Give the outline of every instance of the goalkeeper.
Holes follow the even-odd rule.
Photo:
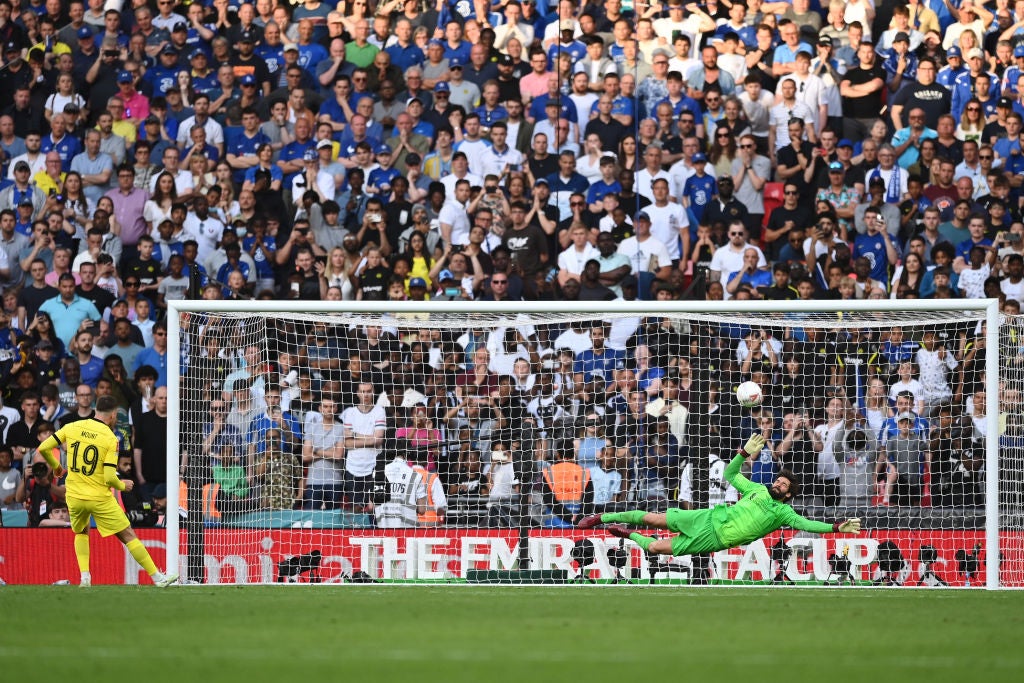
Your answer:
[[[732,460],[724,472],[724,478],[742,494],[742,499],[734,505],[718,505],[711,509],[689,510],[671,508],[665,513],[649,513],[638,510],[587,516],[577,523],[578,528],[589,528],[602,524],[610,524],[606,530],[614,536],[631,539],[648,553],[678,556],[713,552],[750,543],[784,526],[814,533],[856,533],[860,531],[860,520],[855,518],[832,524],[806,519],[795,512],[787,503],[799,491],[799,484],[792,472],[783,469],[770,487],[752,482],[740,474],[740,467],[747,455],[759,455],[766,441],[760,434],[754,434]],[[672,538],[656,539],[631,531],[625,525],[666,529],[678,534]]]

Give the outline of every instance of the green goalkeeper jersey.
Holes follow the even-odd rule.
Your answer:
[[[723,546],[729,548],[747,544],[785,526],[814,533],[828,533],[833,531],[833,525],[807,519],[797,514],[789,504],[775,500],[766,486],[752,482],[739,472],[744,459],[744,454],[738,454],[729,464],[724,473],[724,478],[742,494],[741,500],[733,505],[718,505],[711,510],[714,528]]]

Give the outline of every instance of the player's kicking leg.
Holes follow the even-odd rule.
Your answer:
[[[578,528],[585,529],[594,527],[603,524],[625,524],[647,528],[668,529],[667,515],[663,513],[650,513],[640,510],[590,515],[579,520],[576,525]]]
[[[131,527],[127,527],[116,534],[137,562],[146,570],[156,586],[165,587],[178,582],[178,573],[165,574],[158,570],[154,562],[145,547],[135,534]]]

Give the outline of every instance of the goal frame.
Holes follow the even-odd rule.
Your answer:
[[[983,313],[986,324],[986,348],[999,350],[1000,311],[998,299],[984,299],[771,301],[643,301],[572,302],[556,301],[485,302],[293,301],[230,301],[168,300],[168,423],[167,445],[169,454],[180,453],[178,425],[181,418],[180,390],[181,336],[180,313],[301,314],[358,314],[379,315],[401,313],[452,315],[496,314],[514,317],[519,314],[597,315],[608,314],[628,315],[689,314],[712,315],[782,313],[859,313],[870,312],[898,314],[904,312]],[[985,565],[987,590],[1000,588],[999,520],[999,418],[998,391],[1000,359],[998,353],[986,353],[986,410],[987,432],[991,437],[986,440]],[[167,457],[166,567],[173,572],[180,564],[180,532],[179,501],[180,466],[178,458]],[[886,322],[900,324],[898,318]]]

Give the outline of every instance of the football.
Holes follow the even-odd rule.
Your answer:
[[[763,394],[760,386],[756,382],[748,381],[739,385],[736,390],[736,398],[741,405],[748,408],[752,408],[760,405],[763,399]]]

